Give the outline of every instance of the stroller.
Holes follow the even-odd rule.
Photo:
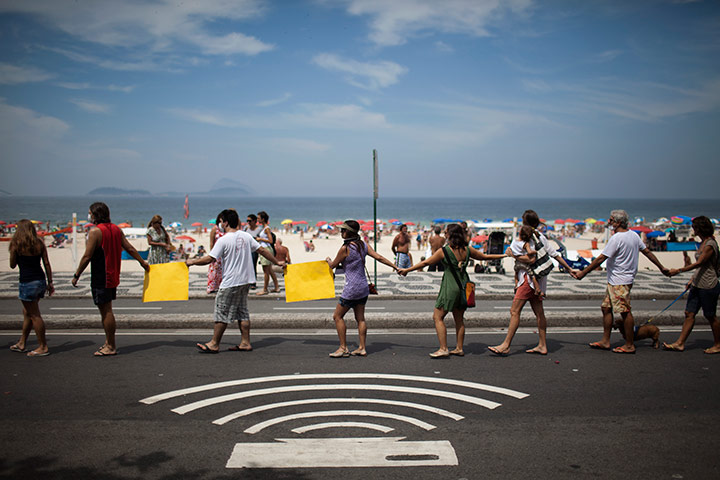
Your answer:
[[[490,233],[487,243],[486,253],[491,254],[503,254],[505,251],[505,240],[506,234],[501,231],[498,231]],[[502,259],[490,260],[485,262],[485,265],[476,265],[475,269],[476,273],[491,273],[492,267],[495,267],[496,273],[505,274],[505,270],[502,263]]]

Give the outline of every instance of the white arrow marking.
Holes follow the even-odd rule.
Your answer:
[[[309,425],[293,429],[292,433],[302,434],[311,431],[332,428],[363,428],[375,430],[384,433],[388,433],[394,430],[393,428],[382,425],[363,422],[328,422],[325,423]]]
[[[434,413],[451,418],[457,421],[461,420],[465,417],[446,410],[426,405],[409,402],[370,398],[349,398],[328,397],[324,398],[317,398],[289,401],[263,405],[239,411],[213,421],[214,424],[223,425],[238,418],[267,410],[292,406],[322,403],[352,403],[375,404],[381,404],[413,408]]]

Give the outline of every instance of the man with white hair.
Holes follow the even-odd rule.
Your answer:
[[[630,293],[638,267],[639,252],[641,252],[667,276],[670,271],[663,266],[657,258],[644,244],[638,234],[628,229],[628,214],[623,210],[613,210],[608,221],[608,225],[614,232],[601,254],[597,257],[583,270],[576,275],[579,281],[608,259],[607,270],[607,292],[601,307],[603,315],[603,335],[602,340],[588,344],[592,348],[606,350],[610,350],[610,336],[613,323],[613,312],[620,313],[623,321],[625,345],[612,349],[616,353],[635,353],[634,338],[634,319],[631,312],[630,299]]]

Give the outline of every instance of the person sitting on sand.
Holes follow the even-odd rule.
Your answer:
[[[701,238],[701,244],[695,254],[696,261],[692,263],[687,262],[683,268],[670,270],[669,275],[672,276],[695,269],[699,269],[688,284],[690,291],[685,310],[685,319],[680,335],[676,341],[670,344],[663,343],[663,349],[677,351],[684,351],[686,341],[693,328],[697,314],[702,307],[703,314],[710,324],[714,339],[714,345],[703,351],[707,354],[713,354],[720,353],[720,323],[717,316],[717,305],[720,292],[720,283],[717,278],[720,273],[720,266],[718,245],[714,237],[714,227],[707,216],[698,216],[691,221],[695,236]]]

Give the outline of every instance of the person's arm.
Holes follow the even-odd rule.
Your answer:
[[[148,263],[142,258],[135,248],[127,239],[123,233],[122,238],[121,244],[123,249],[135,259],[136,259],[145,271],[149,271],[150,268]]]
[[[443,249],[441,248],[428,258],[416,264],[411,267],[404,269],[398,269],[397,271],[399,275],[405,276],[412,271],[419,270],[428,266],[436,263],[442,260],[444,257]]]
[[[205,256],[198,258],[194,258],[192,259],[188,258],[185,262],[188,267],[194,265],[206,265],[212,263],[216,261],[216,259],[209,255],[205,255]]]
[[[662,264],[652,251],[651,251],[647,247],[641,250],[641,252],[654,264],[658,267],[658,268],[664,275],[669,276],[670,270],[663,266]]]
[[[698,268],[706,262],[710,260],[714,252],[712,246],[706,244],[704,245],[698,258],[696,262],[688,264],[683,267],[679,269],[673,269],[669,270],[669,276],[672,276]]]
[[[257,249],[257,253],[262,256],[276,265],[283,266],[285,263],[277,260],[276,257],[265,248],[264,247],[260,247]]]
[[[10,268],[13,269],[17,266],[17,257],[16,252],[12,251],[10,251],[9,261],[10,265]]]
[[[213,226],[211,229],[210,234],[210,249],[211,251],[216,241],[215,238],[217,230],[217,226]]]
[[[166,243],[162,242],[157,242],[152,240],[152,238],[150,234],[149,234],[146,235],[148,245],[153,246],[160,246],[165,247],[166,245]]]
[[[348,245],[343,245],[339,250],[334,260],[331,260],[328,256],[326,259],[331,269],[335,269],[339,265],[347,258],[348,254]]]
[[[72,286],[76,287],[80,276],[87,266],[88,265],[97,246],[101,244],[102,238],[102,232],[97,228],[92,228],[88,234],[85,251],[81,258],[76,271],[71,282]]]
[[[394,239],[391,246],[391,250],[394,255],[397,255],[397,245],[398,247],[399,240],[398,240],[400,235],[399,235],[394,238]]]
[[[292,264],[291,259],[289,251],[289,248],[285,247],[286,255],[285,253],[286,259],[286,263],[288,264]]]
[[[368,250],[368,255],[386,265],[391,267],[394,271],[398,272],[398,268],[393,263],[377,252],[368,244],[366,242],[367,252]]]
[[[593,260],[586,268],[576,274],[575,279],[582,280],[588,273],[596,268],[602,264],[607,258],[604,254],[601,254]]]
[[[50,263],[46,246],[45,246],[43,242],[42,253],[42,259],[46,275],[47,281],[47,291],[51,297],[54,292],[54,287],[52,277],[52,271]]]

